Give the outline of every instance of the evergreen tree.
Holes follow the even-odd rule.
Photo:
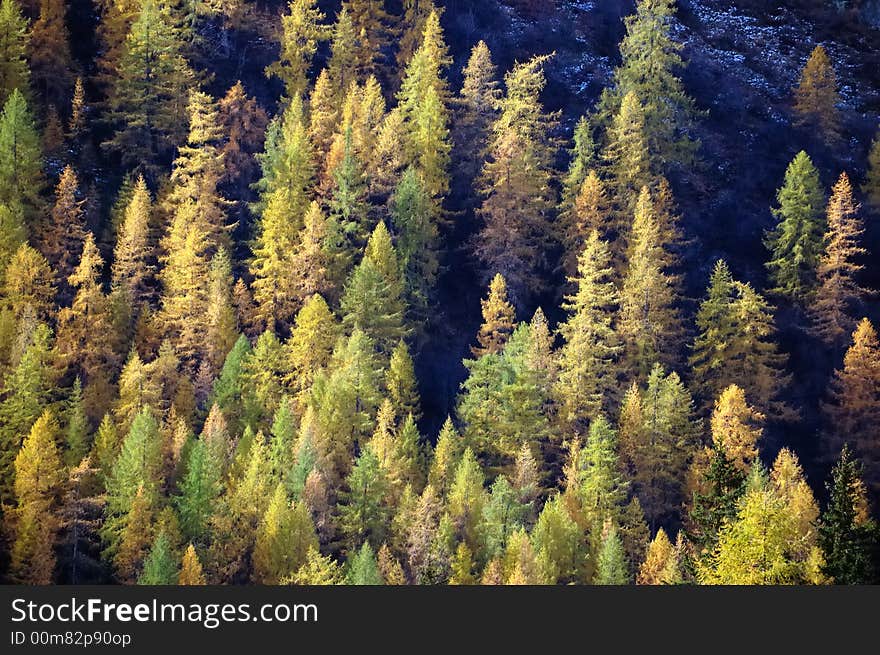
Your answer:
[[[247,187],[257,171],[256,155],[262,146],[268,121],[266,113],[254,97],[248,97],[242,83],[238,80],[218,103],[219,119],[225,139],[221,150],[225,169],[223,181],[232,185],[237,189],[237,200],[242,201],[246,199]]]
[[[696,389],[700,390],[706,408],[732,383],[742,387],[761,412],[775,419],[787,419],[792,417],[792,410],[778,398],[789,381],[789,376],[784,373],[785,356],[778,351],[774,338],[776,333],[771,307],[749,284],[735,281],[725,263],[720,259],[714,267],[707,294],[698,311],[696,321],[699,332],[694,342],[690,359]]]
[[[645,110],[635,92],[629,91],[622,99],[620,106],[609,127],[606,138],[607,143],[602,155],[614,195],[619,222],[635,208],[642,187],[651,185],[657,173],[653,165],[648,145]]]
[[[866,502],[860,476],[860,465],[853,459],[851,450],[845,445],[826,485],[829,495],[829,501],[818,527],[818,540],[824,554],[825,565],[822,569],[826,575],[830,576],[835,584],[865,584],[873,581],[875,573],[872,567],[871,555],[872,543],[876,538],[876,526],[873,520],[867,518],[861,508]]]
[[[522,303],[529,294],[541,290],[543,283],[540,276],[542,258],[548,238],[547,220],[550,209],[555,203],[551,191],[553,152],[550,135],[556,121],[556,115],[544,113],[539,97],[545,85],[543,67],[549,56],[541,56],[514,67],[505,77],[507,92],[500,105],[500,115],[494,124],[488,159],[482,171],[484,200],[479,213],[485,224],[473,242],[474,249],[485,270],[503,275],[516,303]]]
[[[597,556],[596,570],[593,584],[602,585],[622,585],[629,584],[631,579],[624,549],[616,528],[613,523],[607,522],[604,527],[600,546]]]
[[[366,585],[375,586],[385,584],[375,555],[368,542],[364,542],[362,546],[352,558],[350,564],[347,576],[348,584],[355,585]]]
[[[370,237],[363,260],[354,270],[347,284],[341,303],[344,325],[350,329],[356,328],[364,331],[376,344],[382,353],[389,354],[399,340],[407,334],[404,318],[405,307],[402,298],[402,284],[400,279],[398,258],[386,226],[380,222]]]
[[[346,0],[344,4],[350,13],[353,30],[356,37],[353,50],[355,70],[359,76],[364,77],[375,73],[385,58],[384,51],[387,47],[391,36],[391,17],[384,8],[385,0]]]
[[[664,521],[683,502],[682,484],[698,435],[698,425],[693,419],[694,407],[690,394],[676,373],[666,374],[658,363],[650,373],[645,391],[641,395],[634,386],[625,398],[620,421],[620,444],[624,460],[631,466],[634,488],[649,524],[654,525]]]
[[[192,543],[203,544],[208,536],[209,522],[223,489],[223,462],[216,448],[212,448],[202,440],[196,440],[189,449],[185,473],[179,485],[180,495],[175,500],[178,510],[182,535]]]
[[[179,33],[174,29],[168,7],[157,0],[144,0],[129,28],[117,62],[112,65],[117,71],[109,96],[108,121],[117,128],[104,147],[121,154],[123,166],[138,169],[151,178],[159,174],[159,162],[183,136],[182,130],[188,122],[184,119],[185,97],[195,77],[183,56]]]
[[[138,579],[138,585],[172,585],[178,581],[178,569],[176,559],[172,552],[168,536],[163,530],[156,536],[149,553],[144,561],[143,570]]]
[[[291,372],[291,382],[298,391],[303,392],[309,390],[316,375],[330,361],[339,333],[339,327],[334,316],[323,297],[316,294],[307,299],[296,317],[290,337],[284,346],[288,362],[287,367]]]
[[[67,280],[75,292],[72,306],[60,309],[58,316],[58,336],[56,348],[61,363],[73,367],[86,381],[86,400],[90,415],[95,418],[102,416],[111,403],[112,388],[109,381],[121,363],[107,341],[113,330],[107,297],[101,287],[103,261],[90,233],[86,237],[79,264]]]
[[[162,483],[160,478],[161,464],[161,447],[158,423],[149,407],[145,407],[136,415],[124,440],[107,482],[107,512],[112,517],[127,514],[131,509],[135,496],[141,493],[149,503],[159,491]]]
[[[543,578],[550,583],[554,584],[578,581],[582,573],[584,554],[581,530],[568,513],[559,496],[546,503],[536,523],[531,535],[538,562]]]
[[[394,227],[398,233],[396,243],[409,313],[417,324],[424,324],[429,319],[431,302],[435,297],[435,288],[439,270],[438,207],[427,191],[424,180],[414,167],[409,167],[404,172],[391,199],[391,215]]]
[[[711,432],[713,443],[716,449],[723,451],[729,462],[743,473],[747,473],[758,456],[757,442],[761,439],[763,431],[762,426],[764,416],[747,403],[744,391],[736,385],[731,385],[718,397],[711,419]]]
[[[22,14],[19,3],[15,0],[4,0],[0,5],[0,102],[5,103],[14,91],[18,90],[26,96],[30,94],[30,72],[26,56],[31,36],[28,32],[27,20]]]
[[[772,210],[779,221],[775,229],[767,234],[765,243],[772,256],[767,265],[774,288],[772,292],[790,300],[802,303],[816,288],[816,269],[823,245],[822,240],[825,229],[822,211],[825,202],[818,172],[807,154],[802,150],[789,165],[786,171],[784,184],[777,192],[778,209]]]
[[[447,497],[447,508],[457,536],[465,541],[473,552],[477,552],[481,539],[480,529],[482,516],[487,499],[487,495],[484,489],[484,474],[471,448],[466,448],[456,468]]]
[[[346,482],[349,492],[344,493],[339,509],[341,527],[351,543],[365,542],[381,544],[384,539],[388,525],[389,509],[385,503],[388,481],[379,464],[379,460],[371,448],[367,448],[358,457]]]
[[[37,221],[42,219],[43,203],[41,196],[45,184],[42,169],[41,141],[25,96],[19,89],[14,89],[6,100],[0,118],[0,202],[14,211],[20,211],[24,217],[28,226],[33,229],[37,227]],[[11,5],[13,0],[7,0]]]
[[[65,464],[74,469],[88,453],[90,445],[88,441],[90,429],[88,419],[86,415],[80,378],[76,377],[67,401],[66,414],[66,422],[64,438],[65,451],[64,456]]]
[[[171,224],[162,242],[162,246],[165,253],[160,259],[163,266],[160,277],[163,287],[159,319],[164,336],[173,342],[177,353],[189,366],[194,366],[197,357],[205,351],[205,345],[202,336],[207,312],[209,268],[209,234],[197,217],[197,206],[191,200],[183,204],[176,210]]]
[[[715,548],[721,527],[735,519],[738,501],[744,492],[746,476],[727,455],[724,449],[716,445],[709,453],[709,464],[700,483],[702,488],[694,491],[689,511],[689,524],[688,539],[695,545],[699,559],[707,557]]]
[[[865,230],[857,213],[859,209],[853,199],[851,186],[845,173],[841,173],[840,178],[833,188],[827,211],[827,231],[824,238],[825,249],[817,265],[817,288],[813,301],[807,309],[813,323],[812,332],[828,345],[840,347],[842,340],[855,328],[855,321],[849,313],[850,308],[862,301],[867,292],[857,282],[855,277],[863,268],[855,259],[868,253],[860,244],[860,238]]]
[[[817,45],[811,53],[801,73],[798,85],[794,91],[795,98],[794,109],[797,114],[797,122],[801,125],[812,125],[819,128],[830,141],[838,137],[840,118],[837,106],[840,101],[834,69],[826,50],[822,45]]]
[[[338,106],[356,78],[357,73],[356,64],[356,47],[357,35],[349,8],[347,3],[343,3],[334,26],[331,39],[331,55],[327,68],[328,75],[334,98]]]
[[[308,74],[319,43],[327,38],[328,32],[323,23],[325,16],[317,6],[316,0],[291,0],[288,4],[288,14],[281,16],[281,45],[279,61],[266,68],[266,76],[275,76],[281,79],[284,84],[286,96],[290,98],[304,94],[308,85]]]
[[[426,18],[420,44],[406,66],[398,96],[398,103],[405,125],[405,150],[408,162],[418,167],[424,179],[427,191],[434,197],[443,196],[448,189],[448,168],[450,146],[448,133],[450,92],[442,71],[452,65],[437,11],[432,11]]]
[[[625,18],[626,34],[620,46],[622,63],[615,71],[615,95],[621,99],[632,92],[644,106],[646,140],[652,162],[685,165],[691,161],[699,144],[690,138],[691,125],[696,114],[693,99],[688,96],[676,72],[684,66],[680,53],[683,46],[672,39],[672,22],[675,9],[674,0],[639,0],[636,7],[636,14]]]
[[[579,258],[577,275],[568,279],[577,287],[575,293],[566,297],[563,307],[569,314],[568,319],[558,327],[564,343],[559,353],[559,379],[555,389],[555,396],[559,405],[560,417],[577,432],[583,432],[594,416],[604,408],[608,408],[616,383],[612,366],[615,356],[620,350],[612,327],[613,311],[617,302],[617,292],[611,278],[610,256],[606,244],[600,239],[597,231],[593,229]]]
[[[51,332],[45,324],[39,324],[35,329],[29,344],[14,369],[10,371],[4,380],[0,405],[0,476],[0,499],[5,503],[9,502],[13,490],[14,462],[23,438],[27,435],[30,428],[50,403],[54,376],[51,368]]]
[[[409,416],[417,422],[421,417],[419,392],[413,362],[405,342],[401,340],[393,350],[385,377],[385,386],[396,415],[402,417]]]

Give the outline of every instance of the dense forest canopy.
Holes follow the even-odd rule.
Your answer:
[[[0,0],[0,577],[15,583],[231,584],[847,584],[879,581],[880,345],[873,321],[880,270],[871,263],[880,241],[879,31],[877,3],[795,1],[766,12],[762,2],[643,0],[630,2],[369,0],[262,2],[243,0]]]

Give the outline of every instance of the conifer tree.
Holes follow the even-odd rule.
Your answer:
[[[515,309],[508,301],[507,287],[505,278],[499,273],[495,275],[491,282],[487,298],[481,301],[483,317],[483,322],[477,336],[478,346],[470,348],[476,358],[486,354],[496,354],[502,350],[515,326]]]
[[[118,544],[113,551],[113,562],[118,580],[124,584],[133,584],[137,579],[144,560],[148,554],[152,542],[153,526],[153,505],[148,495],[139,487],[132,501],[131,507],[128,513],[120,518],[117,538]],[[105,533],[107,527],[105,522]]]
[[[308,550],[306,562],[289,581],[293,584],[322,586],[327,585],[339,585],[344,584],[344,574],[340,565],[329,556],[323,556],[317,548],[312,548]]]
[[[376,455],[371,448],[367,448],[358,457],[345,483],[349,491],[345,493],[339,507],[341,527],[352,544],[365,541],[378,544],[383,542],[388,527],[389,511],[385,501],[388,485],[388,481]]]
[[[481,40],[473,47],[467,64],[463,70],[463,83],[457,102],[455,123],[456,169],[460,178],[470,186],[476,181],[488,153],[492,127],[498,116],[502,95],[497,78],[497,72],[489,49],[485,42]]]
[[[562,181],[562,191],[560,203],[560,216],[571,223],[571,215],[576,197],[580,194],[584,183],[590,170],[595,170],[599,162],[596,143],[593,132],[594,126],[590,116],[584,115],[576,123],[573,133],[573,147],[570,152],[571,158],[568,170]]]
[[[73,68],[69,42],[70,37],[66,24],[66,3],[61,0],[41,0],[39,8],[39,16],[31,28],[28,45],[31,75],[34,86],[48,104],[61,105],[69,96],[69,92],[73,84]]]
[[[453,424],[451,418],[447,417],[438,435],[429,470],[428,481],[441,496],[445,496],[451,484],[453,472],[464,448],[462,441]]]
[[[256,173],[257,167],[256,155],[262,146],[268,121],[266,113],[255,98],[247,96],[244,86],[238,80],[218,103],[219,119],[225,139],[222,148],[223,163],[225,170],[223,181],[237,188],[237,200],[241,201],[245,200],[246,188]]]
[[[281,45],[279,61],[266,68],[266,75],[279,77],[284,85],[285,93],[288,98],[304,94],[309,83],[308,76],[319,42],[325,40],[328,35],[327,28],[322,24],[326,17],[317,6],[316,0],[291,0],[288,4],[288,13],[281,17]]]
[[[366,585],[375,586],[385,584],[375,555],[368,542],[365,542],[351,559],[347,577],[348,584],[353,585]]]
[[[410,416],[413,420],[418,421],[421,417],[419,392],[412,358],[405,342],[401,340],[393,350],[385,377],[385,386],[396,415],[402,417]]]
[[[758,456],[757,442],[761,439],[763,431],[762,426],[764,416],[747,403],[745,394],[742,389],[735,385],[730,385],[717,399],[711,420],[711,435],[715,447],[723,452],[730,462],[743,473],[747,473]]]
[[[658,217],[647,187],[642,187],[636,207],[628,254],[628,267],[622,285],[620,296],[620,317],[618,331],[623,342],[626,370],[630,376],[646,375],[656,362],[672,367],[677,360],[676,345],[681,329],[680,320],[675,303],[677,279],[667,271],[668,254],[664,251],[667,244],[663,243]]]
[[[673,508],[680,506],[683,496],[681,483],[697,441],[698,427],[693,418],[694,408],[690,394],[676,373],[666,374],[658,363],[649,374],[646,388],[641,395],[634,386],[626,396],[620,418],[620,442],[623,458],[631,465],[633,484],[648,522],[652,525],[662,522]]]
[[[42,169],[41,141],[25,96],[19,89],[14,89],[6,100],[0,118],[0,202],[14,211],[21,211],[28,226],[33,230],[37,227],[38,221],[42,219],[43,203],[41,196],[45,184]]]
[[[309,549],[319,547],[311,517],[305,504],[289,505],[283,485],[279,484],[275,489],[274,494],[257,529],[254,553],[254,580],[263,584],[277,584],[300,569],[305,564]]]
[[[773,321],[772,308],[749,284],[735,281],[725,263],[720,259],[713,270],[706,298],[701,305],[696,320],[699,333],[694,342],[690,361],[696,385],[703,397],[704,406],[708,407],[729,385],[736,384],[744,389],[751,402],[755,403],[761,412],[775,419],[787,419],[792,417],[792,410],[778,397],[790,379],[784,372],[785,356],[779,353],[774,339],[776,331]]]
[[[790,300],[802,303],[814,291],[816,283],[816,269],[823,245],[822,240],[825,228],[822,212],[825,202],[818,172],[807,154],[802,150],[789,165],[786,171],[784,184],[777,192],[778,208],[772,211],[779,221],[775,229],[767,233],[765,243],[772,256],[767,265],[774,288],[772,292]]]
[[[547,219],[551,207],[555,204],[549,185],[555,174],[552,167],[553,153],[550,135],[556,121],[556,115],[544,113],[539,96],[545,85],[543,67],[549,56],[538,56],[523,64],[516,65],[505,77],[507,92],[500,105],[500,116],[494,123],[489,158],[482,171],[484,200],[479,213],[485,224],[474,240],[474,250],[487,271],[500,273],[504,276],[515,302],[520,304],[531,294],[541,289],[540,266],[548,237]]]
[[[597,555],[596,570],[594,578],[594,584],[601,585],[627,585],[631,580],[625,551],[616,527],[612,522],[608,521],[604,526],[599,550]]]
[[[481,541],[480,526],[484,508],[487,500],[484,488],[484,474],[472,450],[468,447],[464,451],[455,470],[449,490],[447,500],[447,508],[457,536],[465,541],[473,552],[477,552]]]
[[[868,164],[866,178],[862,188],[863,193],[865,194],[870,205],[875,210],[880,208],[880,131],[873,141],[871,145],[868,157]]]
[[[817,267],[817,288],[813,301],[807,309],[813,323],[812,332],[828,345],[840,347],[842,341],[855,328],[855,321],[849,311],[864,298],[866,292],[854,278],[864,267],[855,260],[868,253],[859,243],[864,230],[852,193],[852,188],[845,173],[841,173],[840,178],[833,188],[827,211],[827,231],[824,238],[825,247]]]
[[[357,76],[356,61],[356,47],[357,37],[351,13],[347,3],[343,3],[333,27],[331,41],[331,55],[327,68],[330,83],[335,101],[338,107]]]
[[[682,580],[679,558],[679,554],[676,548],[670,541],[664,529],[660,527],[657,532],[648,549],[645,560],[640,567],[636,582],[641,585],[661,585],[680,584]]]
[[[76,256],[82,252],[85,231],[83,202],[79,197],[78,178],[69,164],[62,172],[55,193],[55,203],[45,224],[41,226],[40,232],[41,250],[56,271],[66,289],[67,278],[71,275],[76,264]]]
[[[376,73],[378,67],[382,65],[385,57],[384,52],[390,40],[391,32],[391,17],[384,8],[385,0],[346,0],[345,4],[350,14],[355,37],[354,59],[355,69],[359,76],[364,77]]]
[[[68,123],[68,132],[70,136],[75,139],[79,137],[85,129],[87,108],[84,85],[81,76],[77,76],[74,86],[73,96],[71,100],[71,104],[70,117]]]
[[[144,0],[129,28],[120,52],[118,62],[111,65],[118,71],[110,91],[108,119],[116,128],[114,134],[103,146],[121,154],[123,166],[138,169],[151,178],[158,174],[159,162],[182,137],[187,122],[184,120],[185,100],[194,76],[182,54],[182,44],[167,7],[156,0]]]
[[[206,584],[206,578],[200,561],[192,543],[187,546],[183,556],[179,575],[177,580],[177,584],[183,586],[188,585],[193,586]]]
[[[435,298],[435,288],[439,270],[438,206],[430,197],[423,178],[413,166],[404,171],[391,199],[391,216],[397,235],[396,243],[409,313],[417,324],[423,324],[429,318],[431,301]]]
[[[197,218],[197,206],[193,201],[187,201],[176,210],[171,225],[161,244],[165,253],[159,260],[164,265],[160,276],[163,287],[159,320],[165,337],[171,339],[180,358],[192,365],[199,354],[203,353],[205,347],[202,337],[207,309],[207,282],[209,278],[209,234],[202,223]]]
[[[613,311],[617,301],[617,292],[611,278],[610,256],[606,244],[600,239],[597,231],[593,230],[589,236],[585,246],[578,259],[578,271],[576,276],[568,279],[577,287],[575,293],[566,297],[563,307],[569,314],[568,319],[558,327],[564,343],[559,353],[559,379],[554,393],[559,404],[560,417],[577,432],[583,432],[592,418],[600,411],[607,408],[616,384],[613,368],[613,361],[619,349],[612,327]]]
[[[623,98],[619,108],[608,129],[606,146],[602,156],[614,194],[619,219],[630,213],[635,206],[641,189],[652,184],[657,172],[652,164],[646,131],[646,120],[644,108],[635,92],[628,92]]]
[[[39,324],[34,330],[29,343],[17,364],[7,375],[3,382],[0,404],[0,466],[0,500],[8,504],[13,491],[14,461],[22,440],[27,435],[30,428],[49,405],[55,378],[51,366],[51,330],[44,324]]]
[[[17,320],[29,316],[36,320],[47,319],[54,306],[55,293],[53,273],[45,257],[26,243],[22,243],[14,253],[4,273],[3,299]]]
[[[123,221],[120,227],[114,252],[111,288],[123,293],[130,307],[135,308],[150,300],[152,293],[152,279],[154,266],[152,257],[153,245],[151,237],[152,227],[152,201],[144,177],[139,175],[130,200],[126,207]]]
[[[22,584],[51,584],[55,565],[55,555],[53,551],[58,527],[57,512],[63,473],[62,464],[56,445],[60,430],[52,413],[48,410],[35,422],[14,461],[15,477],[14,489],[18,504],[15,540],[12,545],[10,566],[13,579]]]
[[[344,325],[350,329],[355,328],[363,330],[376,344],[383,353],[389,355],[394,346],[408,332],[403,319],[405,308],[401,297],[402,291],[397,255],[386,227],[381,221],[371,236],[363,259],[353,272],[347,284],[341,302]]]
[[[686,93],[681,80],[675,73],[685,65],[680,55],[683,45],[673,40],[671,32],[675,5],[674,0],[639,0],[635,14],[624,19],[627,33],[620,45],[622,63],[615,71],[615,95],[621,99],[631,92],[643,103],[645,114],[645,136],[652,161],[664,164],[670,163],[684,165],[691,161],[699,144],[690,138],[691,124],[697,113],[692,99]]]
[[[871,554],[872,542],[876,542],[876,525],[861,509],[866,502],[860,475],[860,465],[853,459],[851,450],[845,445],[827,483],[829,501],[818,526],[818,540],[826,561],[822,571],[831,578],[835,584],[863,584],[871,582],[876,574],[872,566]]]
[[[817,45],[811,53],[801,73],[798,85],[794,91],[795,98],[794,105],[798,124],[815,126],[821,129],[828,140],[835,140],[838,135],[840,118],[837,106],[840,101],[835,73],[827,52],[822,45]]]
[[[131,509],[135,496],[140,492],[151,504],[162,483],[160,478],[161,464],[161,447],[158,423],[147,406],[136,416],[126,436],[107,482],[108,503],[107,509],[110,516],[126,515]]]
[[[313,201],[309,207],[304,218],[304,225],[298,236],[298,240],[291,263],[295,272],[293,294],[296,302],[299,306],[315,294],[329,294],[337,292],[332,287],[330,277],[331,258],[326,243],[328,232],[327,220],[317,201]]]
[[[0,102],[5,103],[15,90],[19,90],[23,95],[28,96],[30,92],[30,72],[26,56],[29,45],[30,37],[27,27],[27,20],[22,14],[19,3],[15,0],[4,0],[0,5]]]
[[[575,582],[580,579],[584,562],[584,550],[582,542],[582,533],[579,527],[569,515],[561,499],[557,496],[545,504],[531,535],[539,566],[546,581],[553,584]]]
[[[829,390],[829,401],[823,406],[828,422],[828,432],[831,440],[828,446],[835,451],[842,443],[848,443],[865,468],[865,480],[872,492],[880,482],[880,451],[873,436],[873,427],[880,418],[880,343],[874,328],[868,319],[863,318],[852,335],[852,343],[846,353],[842,368],[835,371]]]
[[[253,557],[257,531],[272,495],[263,434],[255,435],[246,456],[246,463],[240,477],[236,479],[230,492],[222,496],[222,500],[211,518],[210,531],[214,534],[228,535],[223,539],[213,540],[208,550],[209,569],[213,572],[213,579],[226,582],[247,580],[249,576],[249,563]]]
[[[88,440],[90,429],[88,418],[86,415],[80,378],[76,377],[66,402],[66,408],[65,415],[66,423],[63,440],[65,448],[64,455],[64,461],[70,468],[75,468],[87,454],[89,450]]]
[[[309,389],[315,376],[330,360],[339,332],[339,326],[324,298],[316,294],[307,299],[296,317],[290,337],[285,346],[288,363],[287,367],[292,373],[291,381],[299,391],[303,392]]]
[[[188,95],[187,114],[189,118],[189,130],[186,142],[179,147],[177,156],[173,162],[170,180],[171,188],[165,200],[165,208],[173,214],[186,204],[191,203],[195,206],[196,218],[213,248],[229,246],[227,210],[230,202],[220,195],[218,186],[225,174],[225,170],[220,142],[223,136],[217,104],[208,94],[194,90]]]
[[[292,218],[291,224],[294,231],[302,224],[302,218],[308,206],[310,192],[314,176],[314,154],[305,117],[302,95],[295,95],[285,109],[282,115],[273,119],[267,130],[263,154],[258,156],[263,175],[257,186],[261,193],[261,200],[257,207],[260,211],[264,211],[271,196],[283,190],[287,194],[279,196],[287,202],[287,210]]]
[[[120,364],[112,348],[108,347],[107,340],[113,331],[107,298],[101,287],[103,261],[90,232],[86,237],[79,263],[67,281],[76,293],[71,306],[60,309],[58,316],[58,336],[56,347],[61,364],[74,367],[85,378],[88,406],[93,417],[102,416],[111,401],[109,381]]]
[[[209,522],[223,489],[223,462],[217,449],[210,446],[202,440],[197,440],[192,444],[187,457],[186,471],[179,485],[180,495],[175,500],[178,510],[181,532],[185,538],[196,544],[203,544],[208,534]]]
[[[172,554],[168,536],[165,532],[161,530],[154,540],[149,553],[144,561],[143,570],[138,578],[138,585],[171,585],[177,583],[178,575],[176,557]]]

